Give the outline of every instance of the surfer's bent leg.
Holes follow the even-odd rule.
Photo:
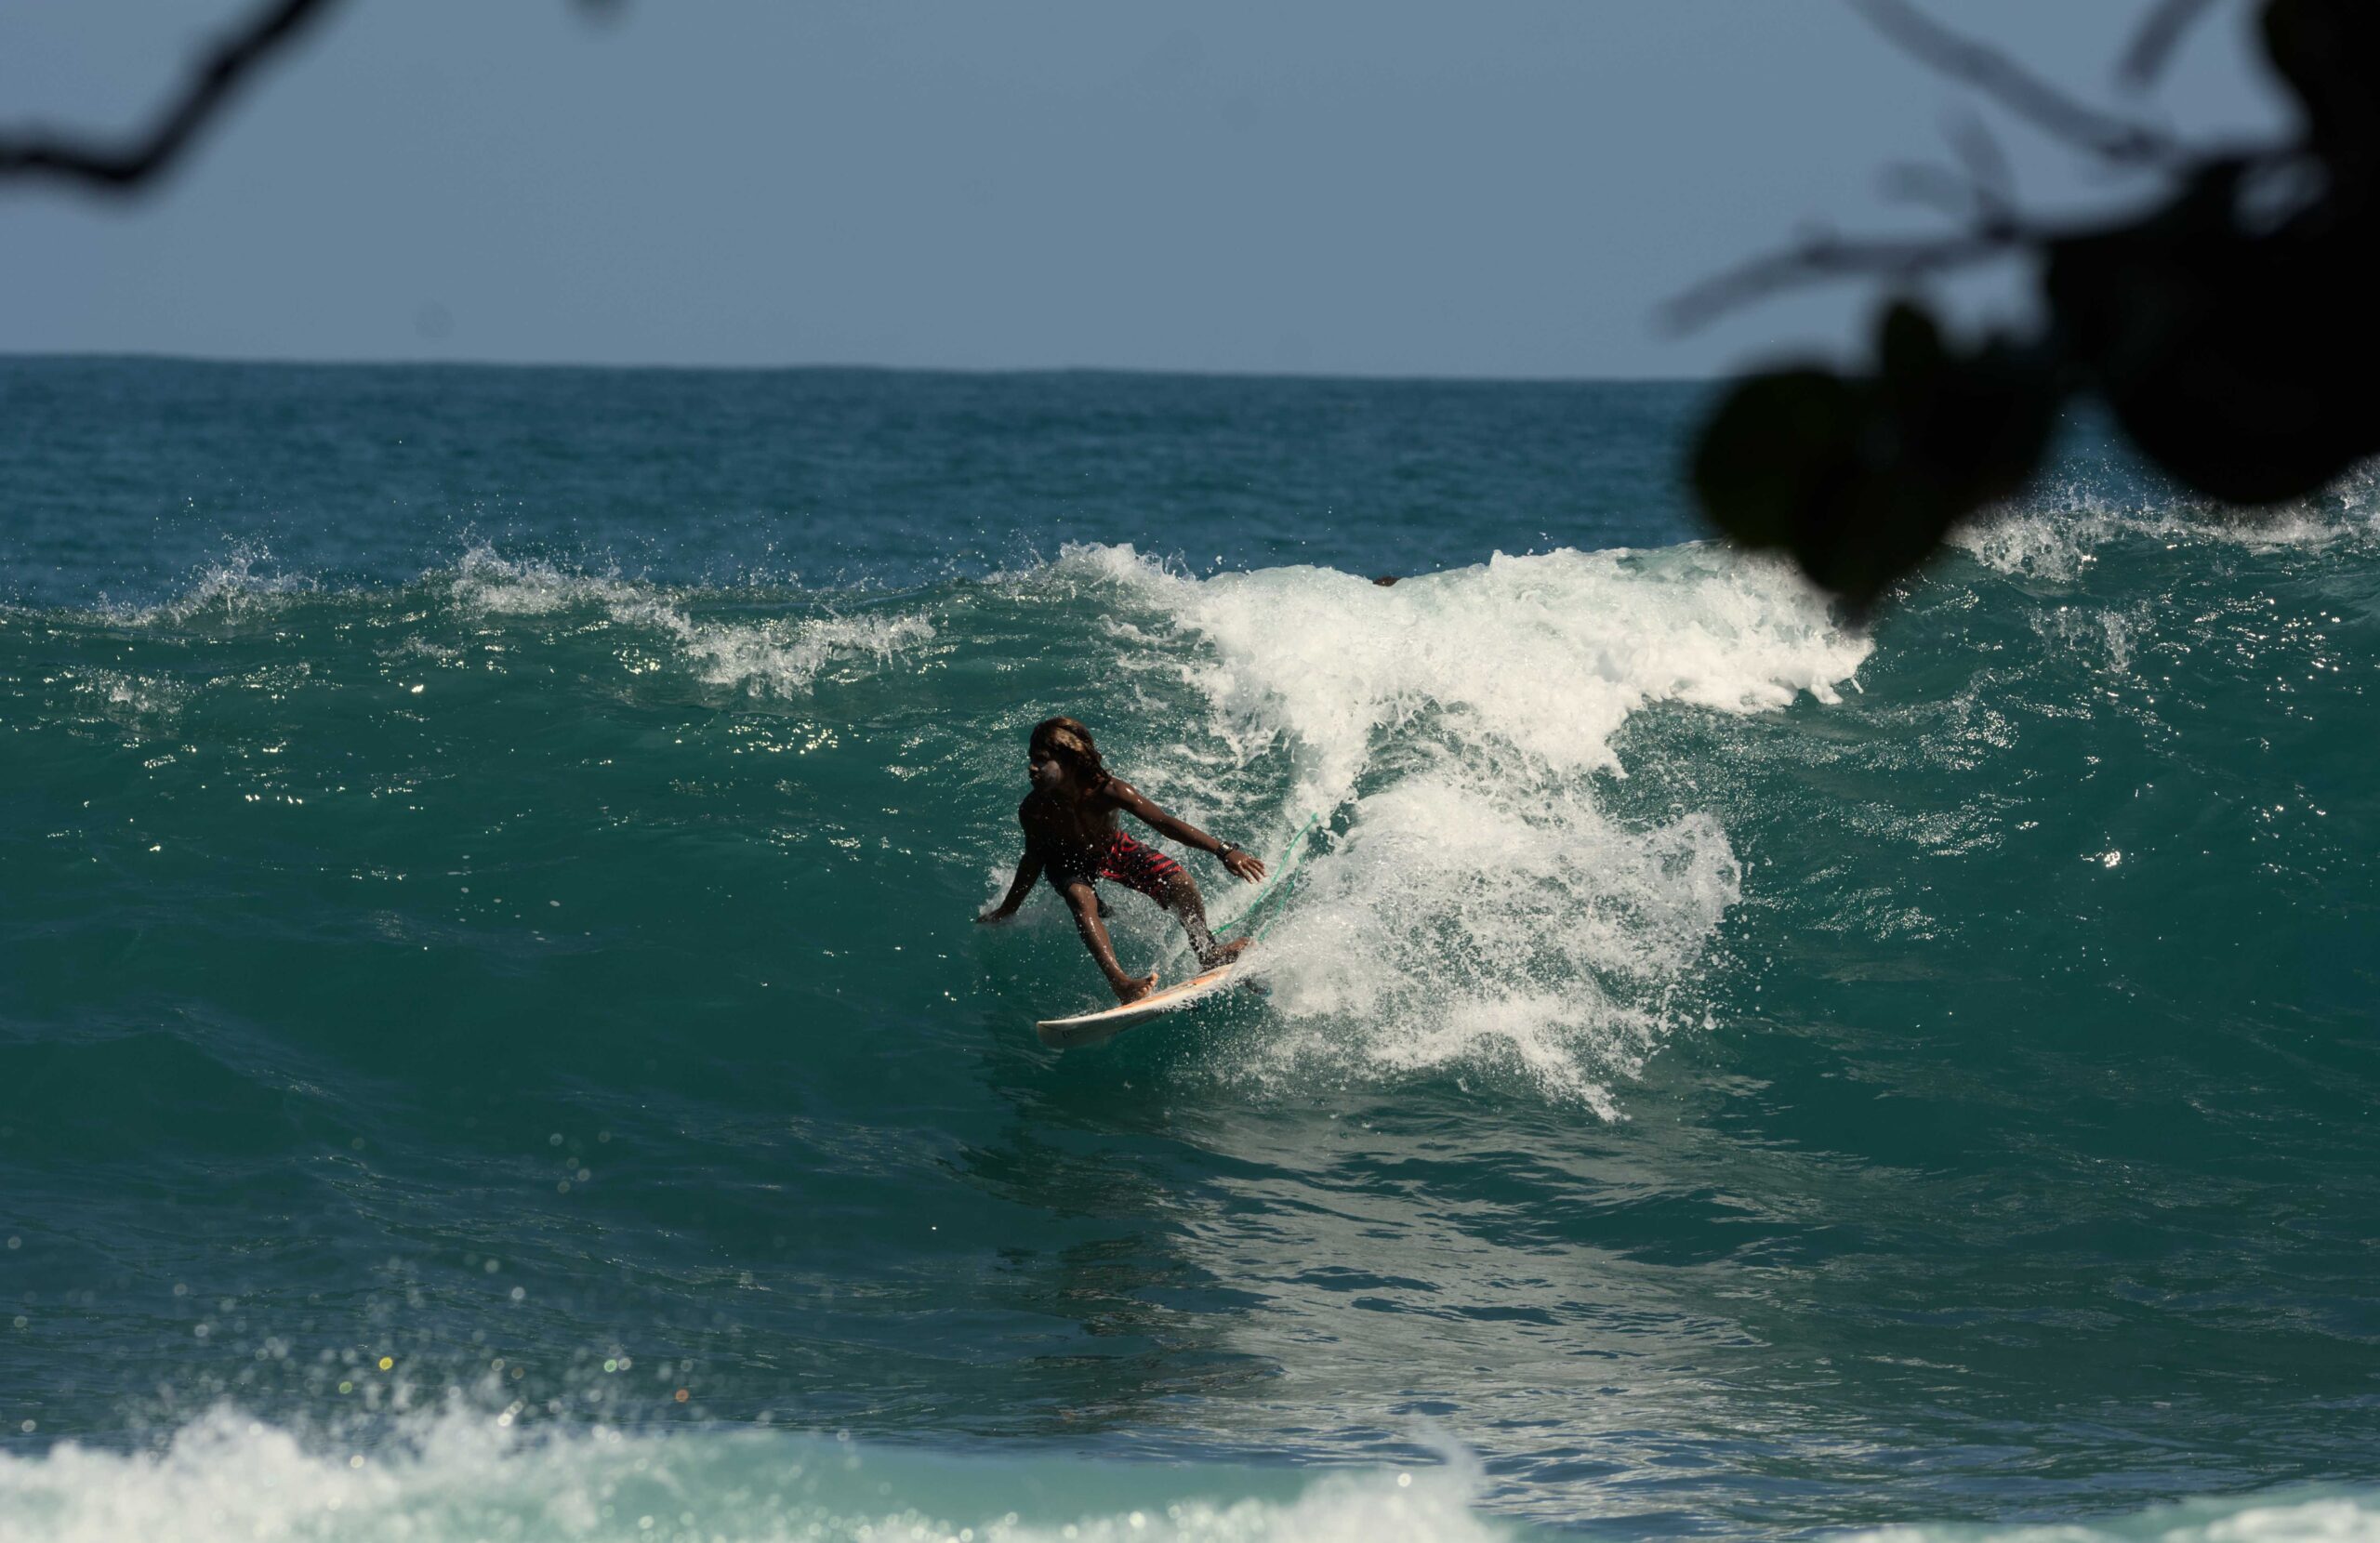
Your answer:
[[[1101,917],[1099,897],[1092,882],[1078,878],[1061,887],[1061,892],[1073,914],[1079,934],[1121,1003],[1134,1002],[1153,990],[1158,978],[1154,971],[1144,978],[1133,978],[1121,968]]]
[[[1210,967],[1219,962],[1217,947],[1207,922],[1201,895],[1190,876],[1177,865],[1171,874],[1164,877],[1149,892],[1180,920],[1191,945],[1202,967]]]
[[[1204,908],[1203,898],[1193,877],[1178,864],[1158,855],[1166,869],[1142,876],[1144,881],[1133,886],[1177,917],[1202,968],[1210,969],[1237,956],[1247,945],[1245,941],[1220,945],[1210,931]]]
[[[1162,891],[1154,896],[1178,917],[1202,968],[1210,968],[1232,959],[1248,946],[1246,940],[1219,944],[1210,930],[1200,892],[1190,876],[1177,866],[1174,876],[1164,884]]]
[[[1202,968],[1210,968],[1236,956],[1247,944],[1218,945],[1208,925],[1201,894],[1195,882],[1179,863],[1157,850],[1120,833],[1110,845],[1103,874],[1151,898],[1177,917]]]

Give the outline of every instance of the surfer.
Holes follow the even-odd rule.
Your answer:
[[[1080,936],[1122,1004],[1136,1001],[1155,989],[1158,974],[1132,977],[1119,965],[1104,925],[1095,880],[1113,879],[1151,898],[1176,916],[1203,968],[1226,963],[1248,946],[1249,939],[1220,945],[1210,932],[1199,890],[1181,864],[1119,829],[1117,811],[1129,812],[1161,834],[1217,857],[1233,875],[1252,883],[1264,877],[1264,864],[1235,845],[1219,840],[1169,813],[1105,769],[1089,731],[1076,719],[1057,716],[1036,725],[1029,741],[1028,768],[1034,789],[1017,809],[1026,843],[1011,889],[998,906],[979,916],[978,922],[992,923],[1012,917],[1044,874],[1072,910]]]

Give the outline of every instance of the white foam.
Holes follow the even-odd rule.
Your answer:
[[[1844,1534],[1841,1543],[2380,1543],[2380,1497],[2369,1493],[2300,1493],[2242,1498],[2185,1502],[2103,1522],[2042,1525],[1901,1526]]]
[[[1175,1502],[1163,1508],[1091,1517],[1061,1525],[1021,1526],[995,1521],[977,1534],[988,1543],[1472,1543],[1512,1536],[1510,1530],[1482,1518],[1469,1508],[1468,1485],[1446,1478],[1444,1470],[1429,1470],[1426,1476],[1374,1474],[1324,1479],[1296,1499],[1286,1503],[1255,1499]]]
[[[2209,543],[2236,546],[2253,551],[2317,550],[2380,536],[2380,468],[2367,465],[2307,499],[2258,510],[2235,509],[2166,495],[2121,503],[2086,485],[2073,482],[2033,490],[2024,500],[1952,529],[1949,544],[1997,573],[2058,583],[2073,581],[2096,561],[2101,551],[2123,540],[2143,540],[2172,546]]]
[[[571,573],[545,562],[507,560],[483,545],[466,551],[450,582],[455,604],[481,615],[542,615],[580,608],[596,608],[614,625],[655,633],[668,640],[699,679],[706,684],[741,689],[753,694],[800,695],[810,691],[820,673],[840,660],[859,657],[883,660],[933,640],[935,628],[924,615],[813,615],[734,622],[694,620],[669,592],[656,586],[609,576]]]
[[[260,544],[245,543],[231,548],[222,559],[200,568],[188,588],[170,600],[150,606],[100,604],[99,613],[119,625],[182,625],[209,613],[219,613],[229,620],[245,620],[269,613],[288,596],[313,592],[316,587],[311,577],[275,570],[271,550]]]
[[[452,1408],[372,1435],[304,1435],[221,1408],[176,1431],[162,1450],[122,1454],[63,1443],[38,1456],[0,1455],[0,1543],[112,1543],[168,1536],[188,1543],[342,1543],[346,1540],[570,1539],[582,1543],[774,1543],[778,1540],[970,1539],[989,1543],[1467,1543],[1509,1536],[1470,1509],[1479,1478],[1472,1463],[1323,1477],[1291,1497],[1183,1498],[1185,1476],[1210,1491],[1247,1480],[1229,1469],[1207,1474],[1045,1459],[1020,1479],[1009,1464],[870,1450],[836,1438],[760,1431],[682,1430],[663,1436],[585,1427],[526,1436],[508,1418]]]
[[[1833,626],[1818,598],[1781,565],[1699,546],[1646,553],[1560,551],[1412,578],[1389,588],[1329,569],[1288,568],[1193,580],[1120,547],[1069,547],[1053,575],[1124,587],[1172,625],[1148,656],[1173,660],[1213,711],[1207,732],[1243,759],[1285,755],[1296,787],[1289,808],[1334,811],[1337,839],[1309,864],[1302,895],[1258,956],[1290,1030],[1269,1029],[1252,1063],[1266,1075],[1320,1064],[1343,1076],[1490,1067],[1610,1115],[1612,1079],[1633,1074],[1664,1031],[1668,991],[1696,963],[1740,891],[1740,868],[1716,819],[1693,811],[1650,828],[1622,825],[1603,814],[1598,780],[1625,774],[1616,745],[1629,718],[1659,703],[1740,714],[1782,708],[1803,693],[1831,702],[1871,645]]]

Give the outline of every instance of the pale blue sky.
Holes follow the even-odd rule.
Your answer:
[[[1886,46],[1845,7],[1821,0],[1218,0],[1198,6],[814,0],[630,0],[618,24],[590,26],[561,0],[354,0],[247,95],[166,189],[127,204],[46,187],[0,190],[0,351],[151,351],[259,358],[1150,369],[1519,376],[1701,376],[1806,341],[1840,345],[1868,301],[1840,289],[1769,305],[1685,341],[1660,336],[1650,313],[1681,285],[1826,218],[1850,230],[1925,228],[1932,217],[1880,202],[1875,174],[1888,160],[1944,157],[1940,124],[1963,94]],[[51,0],[0,11],[0,123],[116,126],[140,122],[194,46],[245,8],[217,0]],[[1933,0],[1933,8],[2098,98],[2140,4]],[[2149,111],[2191,130],[2268,126],[2281,110],[2240,46],[2250,16],[2235,0],[2195,37]],[[2046,205],[2116,195],[2019,125],[2003,130],[2025,192]],[[1969,311],[2011,304],[2007,279],[1965,287]]]

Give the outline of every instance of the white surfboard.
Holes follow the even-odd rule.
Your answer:
[[[1205,971],[1173,986],[1162,988],[1133,1002],[1093,1012],[1038,1022],[1036,1029],[1042,1043],[1052,1048],[1070,1048],[1104,1041],[1123,1029],[1183,1008],[1226,989],[1239,963],[1236,959]]]
[[[1036,1029],[1043,1045],[1066,1049],[1102,1042],[1126,1028],[1192,1005],[1224,990],[1239,962],[1236,958],[1135,1001],[1101,1010],[1038,1022]],[[1213,929],[1218,938],[1245,926],[1283,887],[1302,855],[1305,841],[1321,818],[1310,814],[1293,834],[1256,897],[1232,920]]]

